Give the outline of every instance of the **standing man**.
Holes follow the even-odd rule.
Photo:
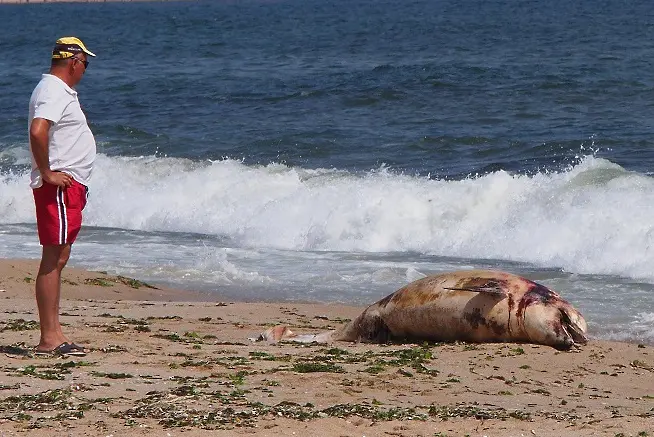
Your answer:
[[[28,120],[29,140],[32,159],[31,186],[35,200],[38,234],[42,249],[42,257],[36,281],[36,299],[40,323],[40,340],[35,352],[40,353],[81,356],[86,355],[83,348],[69,341],[63,332],[59,320],[61,273],[69,258],[72,245],[81,227],[82,211],[86,204],[87,188],[96,152],[96,143],[80,105],[75,87],[80,81],[89,65],[88,56],[96,57],[77,37],[65,37],[57,40],[53,52],[49,74],[44,74],[31,95]]]

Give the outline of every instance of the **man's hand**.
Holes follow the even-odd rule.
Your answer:
[[[53,171],[47,170],[41,174],[43,181],[48,183],[54,185],[64,188],[70,187],[72,184],[72,177],[66,173],[57,171]]]

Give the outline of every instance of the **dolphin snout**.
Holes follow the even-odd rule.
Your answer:
[[[582,315],[575,310],[568,308],[560,308],[561,320],[561,325],[570,341],[570,346],[577,344],[584,345],[588,342],[588,338],[586,334],[587,330],[587,325],[585,320]]]

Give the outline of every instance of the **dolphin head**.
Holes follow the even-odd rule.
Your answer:
[[[563,337],[573,340],[572,341],[571,347],[575,345],[583,345],[588,342],[587,331],[587,324],[581,313],[574,308],[568,303],[563,300],[559,308],[561,329],[563,330]]]
[[[524,327],[528,338],[531,342],[549,345],[560,350],[566,350],[588,343],[587,330],[587,324],[581,313],[565,300],[557,298],[543,302],[534,303],[528,306],[525,311]]]

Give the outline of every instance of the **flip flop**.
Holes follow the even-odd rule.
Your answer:
[[[69,348],[68,350],[65,354],[69,356],[86,356],[87,353],[83,346],[80,346],[74,343],[70,343],[68,344]]]
[[[73,343],[69,343],[65,342],[50,351],[35,350],[35,355],[40,356],[68,356],[81,357],[86,355],[84,348],[80,346]]]

